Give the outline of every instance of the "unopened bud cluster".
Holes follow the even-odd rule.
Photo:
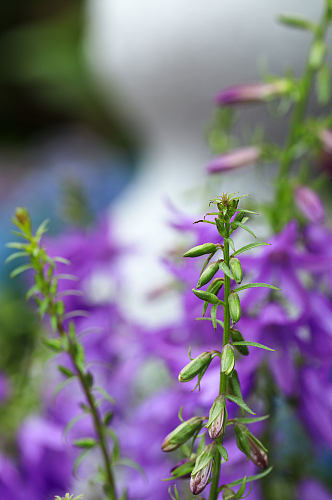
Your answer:
[[[237,256],[250,249],[266,243],[258,243],[250,244],[236,251],[231,235],[240,228],[251,232],[245,225],[248,220],[249,211],[238,208],[239,199],[225,194],[211,201],[217,210],[206,215],[214,216],[213,223],[221,241],[217,243],[207,243],[193,247],[183,255],[188,258],[205,257],[197,285],[193,292],[197,298],[203,301],[203,316],[210,310],[210,319],[215,330],[219,324],[223,325],[222,341],[215,350],[203,352],[190,360],[179,373],[178,380],[183,383],[191,381],[197,377],[197,387],[214,359],[218,359],[220,364],[220,382],[219,389],[209,411],[209,416],[196,416],[184,421],[167,436],[162,445],[162,450],[167,452],[172,451],[185,444],[186,458],[176,467],[172,469],[172,478],[186,478],[190,473],[190,490],[195,495],[199,495],[211,480],[211,499],[217,498],[220,491],[218,482],[220,473],[221,457],[227,462],[228,454],[223,444],[223,438],[227,427],[233,426],[238,448],[259,468],[264,469],[268,467],[267,449],[248,429],[246,424],[257,421],[257,418],[246,418],[244,424],[239,417],[228,420],[227,401],[231,401],[247,412],[254,413],[243,400],[239,378],[236,369],[236,360],[239,355],[247,356],[249,352],[248,346],[257,344],[246,342],[242,333],[235,326],[241,318],[240,292],[245,289],[260,286],[276,288],[264,283],[258,283],[241,285],[243,278],[243,272],[240,260]],[[242,492],[235,493],[228,485],[223,485],[223,498],[241,498]],[[223,311],[221,317],[217,318],[219,310]],[[213,441],[206,445],[206,439]]]

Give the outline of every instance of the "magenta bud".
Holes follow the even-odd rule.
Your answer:
[[[260,468],[264,470],[268,467],[268,457],[265,449],[259,441],[254,438],[253,440],[253,436],[249,434],[248,437],[249,446],[250,450],[250,458],[255,465]]]
[[[260,102],[272,97],[276,97],[288,93],[291,89],[291,81],[284,79],[282,79],[277,81],[269,83],[265,83],[242,85],[229,87],[218,94],[216,98],[216,102],[221,105],[232,105],[242,103],[249,103]]]
[[[332,130],[325,129],[320,132],[320,138],[323,145],[324,149],[327,153],[332,154]]]
[[[200,494],[206,486],[209,480],[211,473],[214,453],[214,449],[213,445],[209,445],[204,448],[201,454],[197,457],[194,469],[191,474],[190,484],[190,488],[193,494],[196,495]]]
[[[257,162],[261,155],[261,150],[257,147],[253,146],[251,147],[247,147],[234,150],[224,154],[218,157],[213,160],[207,165],[207,169],[209,173],[225,172]]]
[[[313,190],[308,187],[304,186],[298,186],[295,190],[295,198],[296,204],[299,209],[302,213],[310,222],[315,223],[319,223],[323,221],[325,216],[325,213],[323,205],[319,197]]]

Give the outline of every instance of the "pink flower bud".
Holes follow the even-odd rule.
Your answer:
[[[206,166],[209,173],[215,173],[228,171],[234,169],[254,163],[260,158],[261,154],[261,150],[257,147],[252,146],[234,150],[228,153],[222,155],[216,158]]]
[[[290,90],[290,82],[284,79],[269,83],[264,83],[244,85],[234,86],[228,88],[219,93],[216,98],[217,103],[221,105],[232,105],[240,103],[260,102],[270,97],[285,94]]]
[[[332,154],[332,131],[327,129],[323,129],[320,134],[320,138],[322,142],[324,148],[327,153]]]
[[[315,223],[319,223],[323,221],[325,214],[323,204],[318,196],[313,190],[308,187],[304,186],[298,186],[295,190],[295,198],[296,204],[299,209],[302,213],[310,222]]]

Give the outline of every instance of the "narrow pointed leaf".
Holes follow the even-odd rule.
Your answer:
[[[249,244],[247,245],[242,247],[236,251],[231,255],[235,256],[238,255],[254,248],[256,248],[262,246],[268,246],[271,244],[263,242],[258,242],[256,243]]]
[[[23,257],[27,256],[27,253],[23,251],[19,252],[17,252],[13,253],[6,258],[5,263],[6,264],[10,263],[11,262],[17,258]]]
[[[237,227],[239,227],[246,231],[250,234],[255,238],[256,238],[256,236],[254,232],[243,223],[238,221],[233,221],[231,225]]]
[[[10,277],[13,278],[19,275],[28,270],[32,269],[32,266],[29,264],[25,264],[16,268],[10,273]]]
[[[238,342],[233,342],[233,345],[236,346],[236,345],[243,346],[250,346],[259,348],[270,351],[275,351],[275,349],[273,349],[262,344],[256,342],[246,341],[240,341]]]
[[[77,448],[90,449],[96,447],[98,444],[98,442],[93,438],[83,438],[73,441],[74,446],[79,447]]]
[[[268,288],[279,291],[278,290],[280,289],[272,285],[264,283],[250,283],[236,288],[234,291],[237,292],[247,289],[261,287]]]
[[[247,482],[258,480],[268,475],[273,469],[273,467],[270,467],[261,473],[253,476],[249,476],[246,478]],[[240,479],[228,484],[227,486],[231,488],[238,485],[242,484],[243,478]]]
[[[226,425],[230,425],[235,422],[238,422],[244,424],[250,424],[266,420],[268,417],[269,419],[269,415],[263,415],[265,416],[257,417],[242,417],[231,419],[228,421]]]
[[[234,280],[234,277],[230,269],[225,262],[221,262],[219,266],[220,268],[229,278]]]
[[[253,415],[255,415],[255,412],[251,410],[249,406],[240,398],[236,396],[229,394],[225,394],[225,397],[236,404],[243,409],[249,413]]]

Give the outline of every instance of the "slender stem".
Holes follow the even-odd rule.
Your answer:
[[[68,349],[68,353],[75,368],[77,376],[89,407],[91,413],[96,434],[98,438],[98,442],[102,453],[107,480],[107,492],[110,496],[110,500],[116,500],[117,496],[115,486],[115,482],[113,474],[112,467],[106,440],[104,430],[99,411],[98,411],[95,400],[90,390],[85,374],[75,360],[73,353],[74,346],[71,338],[63,325],[61,318],[57,314],[57,329],[60,336],[64,336],[67,338],[69,347]]]
[[[301,123],[303,122],[306,112],[313,82],[317,70],[312,65],[309,56],[307,62],[302,78],[299,83],[300,93],[300,97],[294,108],[293,114],[291,120],[289,134],[285,145],[277,179],[278,188],[276,193],[275,208],[276,212],[273,222],[275,231],[279,231],[287,221],[282,219],[279,212],[280,206],[287,204],[291,201],[291,186],[289,182],[289,175],[292,163],[294,159],[295,152],[293,147],[296,143]],[[311,48],[320,40],[324,40],[329,26],[330,8],[327,4],[321,21],[317,27],[312,43]]]
[[[222,343],[224,347],[229,342],[230,332],[230,317],[229,306],[230,284],[230,279],[224,272],[224,318],[223,339]],[[213,474],[210,491],[209,500],[215,500],[218,498],[218,494],[221,460],[221,456],[219,450],[216,450],[215,455]],[[226,236],[224,240],[224,246],[223,251],[225,264],[229,267],[229,244],[227,239],[229,236],[229,223],[227,220],[225,224]],[[219,395],[225,393],[227,388],[227,377],[220,369],[220,376]],[[222,437],[218,439],[222,442]]]

